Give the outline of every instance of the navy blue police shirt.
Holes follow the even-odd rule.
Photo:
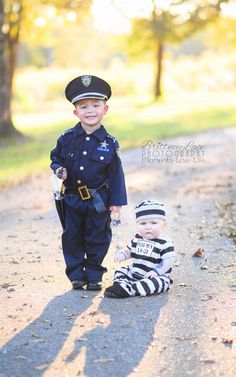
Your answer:
[[[67,170],[67,179],[63,182],[66,188],[75,189],[79,186],[87,185],[88,188],[97,188],[107,181],[108,188],[108,205],[121,206],[127,204],[127,198],[124,175],[121,160],[119,154],[119,143],[115,138],[108,134],[103,126],[88,135],[79,123],[72,128],[64,132],[57,141],[57,145],[51,152],[51,167],[55,172],[58,167],[65,167]]]

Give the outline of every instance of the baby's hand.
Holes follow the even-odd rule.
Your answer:
[[[62,180],[65,180],[67,177],[67,172],[66,168],[60,167],[56,169],[55,173],[58,178]]]
[[[121,262],[125,260],[126,259],[125,254],[121,251],[122,252],[117,252],[114,256],[114,261],[117,262]]]
[[[158,275],[156,271],[153,270],[148,272],[144,275],[144,278],[148,278],[157,277]]]

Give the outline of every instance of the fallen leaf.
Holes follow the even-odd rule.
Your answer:
[[[201,360],[201,362],[203,362],[205,364],[211,364],[215,363],[215,361],[210,359],[204,359],[206,360]]]
[[[222,341],[225,345],[230,345],[230,347],[233,343],[233,339],[227,338],[223,338]]]
[[[225,265],[224,263],[223,267],[226,268],[233,267],[236,265],[233,263],[229,264]]]
[[[182,266],[181,265],[181,263],[177,261],[174,265],[176,267]]]
[[[67,356],[66,361],[68,362],[69,361],[73,361],[73,359],[75,359],[77,355],[77,353],[75,352],[73,352]]]
[[[96,311],[91,312],[89,314],[90,316],[94,316],[98,314],[100,312]]]
[[[31,343],[43,343],[45,340],[41,338],[36,338],[32,340],[31,339]]]
[[[16,284],[4,283],[0,285],[0,288],[5,289],[7,289],[11,287],[16,286]]]
[[[31,336],[35,338],[40,338],[40,336],[35,333],[31,333]]]
[[[36,220],[36,221],[44,219],[44,217],[39,215],[39,216],[34,217],[34,219],[32,220]]]
[[[205,297],[201,298],[201,301],[208,301],[212,299],[214,297],[210,295],[206,295]]]
[[[47,368],[48,366],[48,364],[40,364],[42,365],[35,366],[34,369],[37,370],[43,370]]]
[[[196,250],[192,256],[195,257],[203,257],[204,249],[199,248],[197,251]]]
[[[184,341],[188,341],[195,342],[196,340],[196,338],[191,336],[187,336],[179,337],[181,336],[176,336],[175,339],[177,340]]]
[[[8,287],[7,290],[7,292],[12,292],[16,290],[12,287]]]
[[[75,314],[73,313],[71,313],[67,315],[67,319],[74,319],[75,318]]]
[[[19,262],[13,259],[10,261],[9,262],[9,263],[14,264],[19,264]]]
[[[109,358],[101,358],[94,361],[96,363],[105,363],[115,361],[115,359]]]
[[[183,206],[180,204],[175,205],[176,208],[181,208]]]
[[[52,321],[47,319],[45,319],[44,321],[43,319],[44,326],[43,327],[47,329],[52,326]]]

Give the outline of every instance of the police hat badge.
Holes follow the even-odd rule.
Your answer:
[[[83,76],[81,76],[81,80],[84,86],[88,87],[90,85],[91,81],[91,76],[85,75]]]

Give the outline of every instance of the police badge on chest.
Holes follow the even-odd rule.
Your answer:
[[[100,145],[97,149],[97,150],[105,152],[109,152],[110,150],[111,149],[107,148],[109,145],[106,141],[105,139],[104,141],[100,143]]]

